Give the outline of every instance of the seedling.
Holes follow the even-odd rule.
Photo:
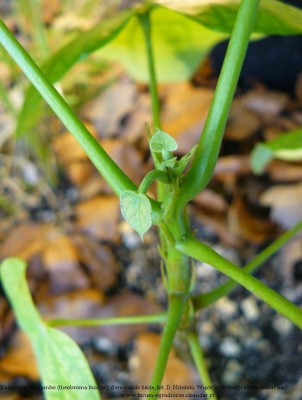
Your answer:
[[[302,328],[302,310],[250,274],[257,268],[302,228],[302,221],[274,242],[244,268],[238,267],[195,238],[190,228],[186,204],[206,187],[213,173],[232,100],[250,36],[255,27],[258,33],[301,33],[300,12],[274,1],[264,0],[259,11],[259,0],[242,0],[239,8],[229,1],[222,1],[220,7],[220,18],[224,18],[224,25],[219,25],[211,12],[212,8],[202,6],[200,14],[191,15],[176,13],[178,18],[205,24],[210,27],[230,30],[236,15],[231,39],[208,118],[198,144],[186,155],[180,159],[173,155],[178,145],[169,134],[161,130],[150,15],[166,14],[170,11],[150,3],[146,3],[115,18],[114,23],[107,24],[107,31],[98,26],[74,42],[71,53],[66,55],[68,62],[53,70],[54,60],[65,56],[66,48],[58,52],[55,57],[43,66],[48,80],[4,24],[0,22],[0,41],[68,129],[72,132],[97,168],[120,198],[122,214],[143,239],[145,233],[153,224],[158,227],[160,240],[160,252],[164,262],[163,277],[167,291],[168,307],[166,314],[145,317],[115,318],[101,320],[55,320],[43,322],[34,308],[25,279],[25,265],[20,259],[6,259],[1,266],[1,277],[4,289],[13,307],[20,326],[30,337],[38,360],[43,386],[51,383],[55,385],[71,383],[75,379],[85,385],[94,385],[94,380],[77,346],[62,334],[50,327],[73,324],[92,325],[151,322],[165,322],[158,356],[150,384],[149,397],[158,397],[169,354],[177,331],[181,330],[186,338],[202,382],[207,387],[206,392],[209,397],[216,398],[195,329],[194,319],[195,311],[206,307],[228,293],[239,283],[297,326]],[[116,165],[77,117],[49,81],[54,82],[62,76],[71,65],[79,59],[83,49],[88,53],[100,46],[99,37],[105,42],[114,38],[130,20],[134,27],[140,26],[146,52],[152,101],[153,129],[147,128],[150,148],[155,169],[148,173],[139,187]],[[195,294],[191,293],[194,259],[208,263],[232,279],[211,292]],[[45,390],[46,399],[75,399],[79,392],[71,391]],[[157,181],[157,200],[149,198],[147,193],[149,186]],[[100,397],[96,389],[85,393],[85,398],[93,399]],[[40,99],[29,88],[34,104]],[[271,22],[271,18],[279,20],[279,25]],[[30,121],[24,117],[24,107],[21,121]],[[257,19],[258,11],[262,17]]]

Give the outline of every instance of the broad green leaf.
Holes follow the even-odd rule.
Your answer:
[[[71,67],[78,62],[87,58],[89,54],[104,46],[114,38],[123,28],[132,16],[133,11],[128,10],[110,19],[104,21],[87,31],[81,33],[73,40],[54,53],[41,67],[42,70],[50,82],[54,83],[60,80]],[[17,137],[19,137],[35,125],[41,115],[41,110],[42,98],[32,85],[27,90],[24,102],[18,118],[17,130]]]
[[[151,209],[151,205],[149,200],[147,196],[143,194],[130,191],[124,191],[120,197],[121,212],[124,218],[133,228],[140,236],[142,240],[144,235],[149,229],[152,225]]]
[[[251,166],[253,170],[257,175],[263,172],[269,162],[274,158],[289,161],[302,161],[302,129],[298,129],[281,135],[275,139],[269,142],[265,143],[260,143],[256,145],[252,152],[251,157]]]
[[[212,31],[184,15],[169,9],[157,6],[153,8],[151,12],[152,36],[156,72],[158,81],[163,82],[169,82],[189,79],[208,53],[212,46],[228,36],[227,35]],[[128,73],[135,79],[139,81],[148,82],[149,78],[146,57],[146,49],[142,30],[138,18],[132,18],[125,28],[106,48],[102,49],[101,53],[106,59],[118,61],[126,67]]]
[[[14,310],[19,325],[29,337],[36,356],[43,386],[53,385],[55,389],[43,391],[47,400],[80,400],[84,398],[88,398],[92,400],[100,400],[98,390],[89,389],[89,387],[97,386],[88,364],[80,349],[75,342],[64,333],[49,327],[43,323],[33,303],[25,277],[26,265],[24,261],[16,258],[9,258],[2,262],[0,269],[0,275],[5,292]],[[59,389],[59,385],[69,388],[66,389]],[[82,389],[76,388],[82,386]]]
[[[150,143],[149,143],[151,151],[156,152],[163,152],[167,151],[168,152],[177,150],[178,146],[177,143],[174,138],[167,133],[159,129],[156,129],[155,133],[151,138]]]
[[[240,0],[189,0],[181,2],[177,0],[157,0],[155,2],[192,17],[196,21],[211,29],[221,32],[227,33],[231,33],[233,25],[240,2]],[[272,34],[289,35],[294,35],[302,33],[302,10],[275,0],[261,0],[259,14],[255,27],[254,32],[268,35]]]

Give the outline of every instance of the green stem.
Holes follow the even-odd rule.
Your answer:
[[[188,343],[190,348],[191,354],[195,364],[200,377],[201,382],[204,387],[205,392],[210,399],[217,400],[216,394],[213,389],[213,385],[208,371],[206,361],[196,333],[191,332],[187,336]]]
[[[169,297],[169,302],[168,309],[166,317],[166,323],[163,332],[159,349],[158,355],[150,384],[151,388],[149,392],[150,397],[154,399],[158,395],[168,360],[169,355],[172,347],[174,338],[180,323],[184,308],[185,304],[184,298],[185,297],[171,294]]]
[[[161,314],[138,316],[116,317],[112,318],[90,319],[53,319],[46,322],[48,326],[54,327],[59,326],[70,326],[68,325],[77,326],[97,326],[114,325],[139,324],[144,323],[148,324],[155,323],[161,323],[166,321],[166,313]]]
[[[118,166],[105,151],[98,141],[94,138],[82,122],[78,118],[70,107],[31,58],[2,21],[0,19],[0,42],[7,51],[22,69],[29,79],[60,119],[66,127],[75,137],[93,163],[118,196],[127,190],[137,190],[137,186],[131,180]],[[155,222],[160,211],[160,207],[158,203],[150,199],[153,215],[153,221]]]
[[[302,220],[292,228],[283,234],[260,253],[242,269],[244,271],[248,273],[252,273],[283,246],[297,233],[302,229]],[[235,281],[229,280],[220,286],[207,293],[199,294],[192,297],[194,305],[197,309],[204,308],[212,304],[218,300],[222,297],[228,294],[238,285]]]
[[[0,41],[3,46],[11,56],[19,65],[32,83],[65,125],[69,131],[73,134],[96,167],[117,194],[119,195],[126,190],[137,190],[136,186],[130,179],[117,165],[108,155],[102,147],[83,124],[77,117],[69,106],[49,81],[32,59],[27,53],[2,21],[0,19]]]
[[[153,128],[161,128],[160,115],[160,105],[157,87],[157,83],[156,76],[154,58],[152,45],[151,32],[151,27],[149,10],[144,11],[138,15],[139,19],[140,19],[142,28],[144,33],[147,56],[149,76],[149,81],[151,97],[152,105],[152,110]]]
[[[198,260],[209,264],[241,285],[254,294],[278,312],[283,315],[291,321],[298,327],[302,328],[302,310],[285,298],[267,286],[220,255],[208,246],[191,237],[190,237],[176,244],[176,248],[185,254]]]
[[[170,179],[168,174],[162,171],[158,170],[152,170],[144,177],[138,189],[138,193],[142,193],[145,194],[152,183],[157,180],[163,183],[169,183]]]
[[[179,203],[182,206],[200,192],[208,183],[212,176],[217,161],[222,139],[236,87],[244,59],[250,36],[252,32],[257,17],[260,0],[242,0],[240,6],[236,19],[232,34],[214,96],[210,110],[190,169],[184,178],[182,194]]]

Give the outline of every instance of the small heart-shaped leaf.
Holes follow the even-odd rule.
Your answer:
[[[120,197],[121,212],[124,218],[133,228],[140,236],[142,240],[144,235],[149,229],[152,225],[151,211],[152,211],[150,202],[147,196],[141,193],[137,193],[128,190],[122,193]]]
[[[152,137],[150,141],[150,147],[151,151],[156,152],[169,151],[173,151],[177,150],[178,146],[177,143],[174,138],[167,133],[157,128],[155,133]]]

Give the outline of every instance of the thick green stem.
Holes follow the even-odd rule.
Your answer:
[[[267,260],[283,246],[298,232],[302,229],[302,221],[301,221],[291,229],[282,235],[267,247],[245,266],[241,269],[248,273],[252,273],[262,264]],[[193,296],[192,300],[196,308],[204,308],[215,302],[224,296],[228,294],[238,285],[235,281],[229,280],[220,286],[207,293],[200,294]]]
[[[181,206],[191,199],[205,188],[212,176],[217,161],[222,139],[236,87],[244,59],[250,36],[252,32],[257,17],[260,0],[242,0],[236,19],[231,38],[213,100],[191,167],[184,179],[182,193],[179,202]]]
[[[0,19],[0,41],[3,46],[11,56],[19,65],[32,83],[65,125],[70,132],[74,135],[88,156],[115,192],[119,195],[126,190],[137,190],[136,186],[125,174],[109,156],[95,138],[91,134],[81,121],[79,120],[72,110],[62,97],[52,85],[27,53],[2,21]]]
[[[166,324],[165,325],[162,336],[158,355],[150,384],[151,390],[150,388],[149,394],[151,398],[156,398],[159,392],[160,392],[160,388],[168,360],[169,355],[173,344],[173,341],[181,320],[185,304],[183,296],[173,295],[173,294],[169,296],[169,305],[168,307]]]
[[[155,323],[161,323],[166,321],[166,313],[150,315],[135,316],[131,316],[95,319],[53,319],[46,322],[48,326],[54,327],[59,326],[94,326],[117,325],[141,324],[144,323],[148,324]]]
[[[204,390],[208,397],[214,400],[217,400],[217,398],[213,388],[213,386],[208,370],[203,352],[196,333],[190,332],[187,337],[191,353],[193,359],[200,377],[201,382],[204,386]]]
[[[162,336],[161,342],[150,386],[151,386],[150,395],[156,397],[160,390],[160,387],[174,338],[180,323],[185,304],[190,283],[190,267],[188,258],[175,249],[172,243],[170,243],[164,232],[160,228],[161,251],[165,264],[168,281],[168,309],[166,322]],[[150,17],[150,10],[144,9],[139,16],[143,31],[145,40],[147,57],[152,105],[153,128],[161,128],[160,117],[160,104],[158,95],[155,69],[152,45]],[[175,194],[172,185],[165,185],[158,181],[157,188],[157,194],[158,200],[163,202],[163,211],[167,210],[167,205]],[[158,153],[151,152],[156,168],[159,169],[162,158]],[[174,226],[173,233],[178,238],[183,224],[179,225],[173,221]],[[166,219],[160,224],[170,224]],[[173,215],[173,209],[169,210]]]
[[[291,321],[298,327],[302,328],[302,310],[285,298],[267,286],[220,255],[208,246],[191,237],[190,237],[176,244],[176,248],[185,254],[198,260],[209,264],[235,281],[258,297],[278,312],[283,315]]]

